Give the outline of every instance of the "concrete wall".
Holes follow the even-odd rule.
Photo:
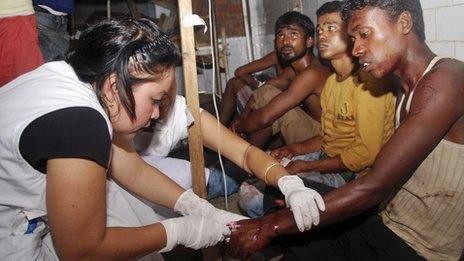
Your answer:
[[[464,60],[464,0],[421,0],[424,16],[425,27],[427,42],[432,50],[438,54]],[[274,37],[273,26],[279,15],[285,12],[293,9],[293,0],[288,0],[284,1],[280,0],[249,0],[250,8],[250,16],[253,39],[253,47],[255,58],[261,57],[273,49],[273,41]],[[308,15],[315,24],[316,22],[316,17],[315,10],[329,0],[301,0],[302,9],[304,14]]]
[[[422,7],[424,11],[424,17],[427,42],[432,50],[438,54],[464,60],[464,0],[421,0]],[[278,17],[283,13],[294,9],[295,4],[295,0],[248,0],[249,4],[249,15],[252,39],[252,47],[255,60],[274,50],[274,24]],[[229,68],[231,77],[236,68],[248,62],[246,51],[246,38],[239,36],[228,38]],[[316,10],[324,3],[329,2],[329,0],[299,0],[304,14],[308,15],[316,25]],[[207,69],[204,75],[199,75],[199,89],[204,92],[211,92],[211,73]],[[266,72],[272,74],[272,71]]]
[[[421,0],[424,16],[426,39],[429,46],[434,52],[440,55],[454,58],[464,60],[464,0]]]
[[[251,28],[253,39],[253,48],[255,59],[263,56],[274,49],[274,26],[275,22],[280,15],[288,11],[294,10],[295,1],[291,0],[249,0]],[[316,25],[316,16],[315,12],[318,7],[329,0],[301,0],[301,6],[304,14],[308,15]]]

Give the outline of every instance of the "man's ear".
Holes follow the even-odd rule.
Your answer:
[[[314,38],[312,37],[307,37],[306,41],[306,45],[307,49],[310,49],[314,44]]]
[[[403,11],[399,16],[398,21],[400,28],[401,32],[405,35],[410,33],[413,28],[413,19],[411,13],[408,11]]]

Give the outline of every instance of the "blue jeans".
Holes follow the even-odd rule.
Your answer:
[[[207,187],[208,199],[211,199],[225,195],[224,178],[221,170],[214,168],[209,168],[210,172],[208,183]],[[240,183],[233,179],[229,176],[225,174],[225,182],[227,189],[227,195],[230,195],[236,192],[237,192]]]
[[[37,6],[34,6],[37,23],[37,27],[39,38],[39,43],[42,54],[45,62],[55,61],[60,60],[64,60],[67,51],[69,47],[69,43],[70,37],[67,29],[67,25],[68,21],[67,16],[57,16],[50,13],[48,11]]]
[[[224,169],[226,173],[225,178],[225,182],[227,189],[227,195],[233,194],[238,191],[238,188],[243,181],[249,178],[249,175],[239,167],[233,163],[226,159],[224,159]],[[207,188],[208,194],[208,199],[219,197],[225,195],[224,179],[223,176],[222,171],[214,167],[209,168],[210,172]]]

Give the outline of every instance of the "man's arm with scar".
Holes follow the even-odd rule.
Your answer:
[[[410,112],[402,124],[379,153],[369,174],[355,180],[323,196],[327,209],[321,213],[320,225],[329,225],[356,215],[374,206],[387,198],[397,186],[407,181],[421,163],[464,115],[464,77],[448,71],[434,69],[417,85]],[[290,210],[286,209],[264,217],[259,221],[262,226],[272,228],[272,232],[266,232],[271,237],[278,235],[295,233],[299,232],[294,223],[293,217]]]

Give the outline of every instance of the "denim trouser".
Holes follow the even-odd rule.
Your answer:
[[[225,194],[224,178],[221,170],[214,168],[209,168],[210,172],[207,189],[208,195],[208,199],[212,199],[217,197],[224,196]],[[227,189],[227,195],[233,194],[237,191],[239,184],[237,182],[227,175],[225,175],[225,182]]]
[[[45,62],[60,60],[64,60],[67,51],[69,47],[69,41],[70,37],[67,28],[67,23],[68,21],[67,16],[60,16],[54,15],[43,9],[36,6],[34,7],[37,21],[37,29],[38,31],[40,48]]]

